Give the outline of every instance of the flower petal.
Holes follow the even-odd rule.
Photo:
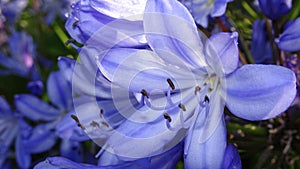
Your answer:
[[[72,107],[72,101],[71,86],[68,82],[64,75],[61,72],[57,71],[58,72],[53,72],[49,75],[47,83],[47,92],[52,103],[56,106],[62,111],[70,110]]]
[[[239,117],[249,120],[262,120],[272,118],[278,115],[287,109],[293,101],[295,97],[296,93],[296,81],[295,74],[290,70],[286,68],[278,66],[272,65],[245,65],[239,69],[226,78],[226,85],[227,85],[225,90],[226,94],[226,104],[232,113]]]
[[[212,35],[206,43],[207,62],[213,69],[213,71],[219,74],[219,76],[228,74],[232,73],[238,66],[239,60],[239,53],[237,43],[238,39],[238,35],[237,31],[232,33],[220,33]]]
[[[31,155],[25,150],[27,150],[23,142],[22,136],[19,135],[16,139],[15,146],[16,156],[16,160],[18,164],[19,167],[25,168],[29,168],[29,167],[31,163]]]
[[[167,62],[162,61],[159,57],[152,52],[147,50],[123,49],[111,49],[100,62],[99,67],[104,76],[114,83],[133,92],[140,93],[143,89],[150,93],[153,91],[158,90],[166,92],[170,87],[166,79],[171,79],[175,85],[175,89],[182,89],[191,88],[197,84],[197,79],[201,78],[203,77],[195,77],[193,73],[189,68],[185,67],[181,67],[169,66]]]
[[[217,93],[210,101],[211,106],[207,115],[205,109],[199,112],[198,116],[193,127],[189,129],[189,134],[186,138],[185,143],[185,168],[190,169],[197,168],[204,169],[210,169],[221,168],[223,160],[223,156],[225,152],[226,144],[226,128],[225,123],[223,117],[224,101],[220,97]]]
[[[198,68],[201,67],[206,66],[203,53],[202,52],[203,46],[200,40],[198,31],[193,19],[189,12],[182,4],[177,1],[161,0],[151,0],[147,2],[144,17],[144,28],[147,40],[149,44],[154,51],[158,53],[159,50],[167,51],[171,53],[175,56],[183,60],[193,66]],[[165,58],[164,55],[160,57]]]
[[[300,17],[288,25],[284,31],[280,36],[278,40],[278,44],[279,48],[285,51],[291,52],[295,52],[300,50],[300,33],[299,29],[300,23]]]
[[[70,140],[62,139],[62,141],[60,145],[60,151],[61,155],[73,161],[78,162],[82,162],[83,160],[82,148],[80,143],[79,142]]]
[[[19,112],[21,112],[23,115],[32,120],[43,120],[48,121],[55,120],[60,114],[60,112],[59,111],[43,101],[32,95],[22,94],[20,95],[15,96],[15,104]]]
[[[223,162],[222,169],[241,169],[242,167],[242,166],[239,153],[238,152],[236,147],[232,144],[228,144],[226,148],[226,150],[224,156]]]

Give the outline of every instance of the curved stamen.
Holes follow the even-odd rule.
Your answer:
[[[173,121],[172,120],[168,113],[166,111],[163,115],[165,119],[169,122]]]
[[[196,86],[195,89],[195,93],[194,91],[195,95],[197,95],[197,94],[201,89],[201,87],[200,86]]]
[[[72,25],[73,28],[75,28],[79,22],[77,19]]]
[[[144,89],[142,89],[140,93],[144,96],[149,99],[149,95],[147,91]]]

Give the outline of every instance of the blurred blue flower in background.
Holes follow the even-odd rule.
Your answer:
[[[300,22],[300,17],[293,21],[290,21],[285,25],[283,33],[280,36],[276,41],[277,42],[280,49],[284,51],[293,52],[295,52],[300,51],[300,28],[299,30]]]
[[[28,0],[1,0],[0,3],[0,20],[7,22],[10,26],[14,26],[16,20],[19,16],[22,10],[26,7]]]
[[[282,16],[286,14],[291,10],[292,6],[292,0],[259,0],[259,4],[262,11],[267,17],[273,20],[275,20]]]
[[[47,0],[40,0],[41,6],[41,10],[45,12],[46,13],[45,20],[46,24],[52,24],[55,19],[56,16],[60,16],[62,19],[66,19],[66,14],[68,13],[70,6],[71,3],[69,2],[72,0],[61,0],[57,1]]]
[[[3,70],[0,70],[0,74],[4,75],[11,74],[19,75],[20,76],[29,78],[34,80],[38,80],[40,77],[39,73],[35,64],[37,55],[36,51],[36,47],[31,36],[29,35],[24,31],[20,32],[13,32],[13,33],[9,38],[8,42],[9,48],[9,53],[4,53],[4,51],[1,51],[0,56],[0,65],[1,65],[7,69]]]
[[[256,64],[257,63],[264,63],[264,64],[273,62],[273,57],[272,50],[270,42],[266,28],[266,22],[262,20],[256,20],[253,25],[252,37],[251,46],[251,54]]]
[[[216,17],[221,16],[225,13],[227,5],[227,3],[233,1],[231,0],[178,0],[182,3],[187,7],[193,16],[196,22],[202,26],[206,28],[208,25],[208,21],[209,17]]]

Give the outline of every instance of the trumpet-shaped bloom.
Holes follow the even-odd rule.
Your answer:
[[[277,42],[280,49],[286,51],[291,52],[295,52],[300,50],[300,32],[299,28],[300,24],[300,18],[297,18],[296,20],[288,22],[285,26],[283,32],[278,39],[276,39]]]
[[[100,71],[112,84],[110,102],[114,103],[111,107],[106,100],[97,100],[92,103],[77,105],[77,114],[85,130],[96,143],[103,145],[104,149],[117,155],[132,158],[142,158],[159,154],[168,150],[185,138],[184,158],[186,168],[221,168],[226,150],[226,129],[223,116],[223,111],[225,104],[234,115],[249,120],[262,120],[275,117],[287,109],[294,99],[296,93],[295,74],[287,68],[271,65],[245,65],[238,69],[238,60],[237,33],[222,33],[214,35],[203,43],[200,39],[199,33],[192,17],[187,10],[178,1],[162,0],[151,0],[147,2],[144,18],[144,30],[150,49],[114,48],[104,52],[100,53],[96,46],[85,46],[81,52],[81,58],[90,59],[89,63],[94,62],[95,57]],[[95,73],[94,79],[99,76]],[[122,120],[113,118],[121,117]]]
[[[90,37],[99,30],[105,27],[106,24],[113,21],[117,19],[123,19],[123,22],[118,22],[118,24],[109,26],[110,30],[111,31],[107,31],[107,34],[104,34],[97,40],[106,42],[112,39],[116,39],[124,33],[122,32],[134,32],[137,30],[142,30],[142,23],[140,19],[139,19],[143,12],[145,7],[146,0],[131,0],[127,1],[117,0],[111,1],[93,0],[89,1],[81,0],[71,5],[73,11],[70,13],[65,26],[68,32],[73,39],[80,43],[85,44]],[[144,38],[141,35],[136,37],[131,37],[122,45],[131,46],[141,46],[145,45],[143,41]]]
[[[214,17],[222,16],[225,13],[228,1],[229,2],[233,0],[230,0],[186,0],[178,0],[182,3],[189,9],[194,18],[196,22],[204,27],[207,27],[208,25],[208,20],[209,16]]]
[[[267,30],[266,29],[266,25],[265,21],[260,20],[256,20],[253,25],[252,39],[251,44],[251,54],[256,63],[272,63],[273,59],[272,58],[273,56],[270,42],[268,38]]]
[[[273,20],[275,20],[279,18],[281,16],[286,14],[291,10],[292,6],[292,0],[259,0],[259,4],[262,11],[267,17]]]

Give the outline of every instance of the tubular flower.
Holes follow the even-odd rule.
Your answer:
[[[292,0],[259,0],[259,4],[262,11],[267,17],[273,20],[275,20],[282,16],[286,14],[291,10],[292,6]]]
[[[280,49],[285,51],[292,52],[300,51],[300,32],[299,28],[300,22],[300,18],[297,18],[296,20],[288,22],[285,26],[283,32],[278,39],[276,39],[277,42]]]
[[[117,155],[132,158],[143,158],[156,155],[167,151],[184,139],[184,158],[186,168],[221,168],[226,150],[226,129],[223,114],[224,106],[227,106],[232,113],[241,118],[249,120],[262,120],[275,117],[287,109],[294,99],[296,93],[295,74],[287,68],[271,65],[245,65],[238,69],[238,60],[237,33],[222,33],[216,34],[206,40],[199,33],[192,17],[186,8],[177,1],[169,0],[149,0],[146,5],[143,26],[149,49],[113,48],[105,51],[97,50],[97,46],[86,46],[82,48],[80,55],[83,65],[93,73],[90,81],[94,84],[92,102],[82,101],[75,103],[78,117],[83,130],[98,144],[108,151]],[[103,93],[109,98],[96,98],[99,83],[102,88],[110,87],[108,91]],[[87,82],[74,79],[73,82]],[[96,63],[98,68],[94,68]]]

